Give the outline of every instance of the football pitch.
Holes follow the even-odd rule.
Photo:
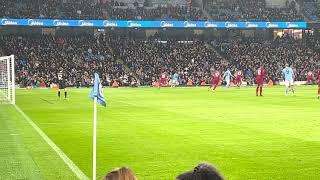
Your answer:
[[[200,87],[188,88],[134,88],[104,89],[108,108],[98,107],[97,169],[98,179],[102,178],[106,173],[116,167],[127,166],[133,169],[139,180],[173,180],[180,173],[190,170],[200,162],[208,162],[214,164],[227,179],[234,180],[254,179],[258,180],[283,179],[307,180],[312,179],[320,179],[320,101],[316,99],[317,86],[302,86],[297,88],[296,96],[284,96],[284,87],[264,88],[264,97],[256,97],[254,87],[247,87],[239,89],[232,88],[228,90],[220,88],[214,93]],[[91,89],[69,89],[69,101],[57,100],[57,91],[50,89],[41,89],[23,90],[19,89],[16,96],[17,105],[73,162],[84,173],[91,179],[92,147],[92,132],[93,102],[87,97]],[[77,179],[77,177],[20,113],[12,105],[0,105],[0,179],[45,179]]]

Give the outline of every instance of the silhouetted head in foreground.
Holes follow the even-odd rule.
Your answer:
[[[121,168],[116,169],[110,172],[105,176],[104,180],[137,180],[137,179],[134,174],[129,168],[125,167],[121,167]]]
[[[224,179],[222,175],[217,171],[217,169],[212,166],[212,165],[204,163],[202,163],[200,164],[192,170],[184,173],[175,178],[177,179],[175,180],[222,180]]]

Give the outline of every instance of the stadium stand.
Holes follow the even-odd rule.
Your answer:
[[[138,77],[144,85],[148,85],[157,80],[160,75],[161,71],[172,73],[176,72],[180,74],[180,84],[186,84],[189,78],[195,83],[199,85],[202,81],[209,82],[210,78],[210,71],[211,67],[221,68],[226,67],[226,64],[214,49],[208,47],[205,42],[196,40],[194,41],[178,41],[174,40],[166,41],[161,41],[154,39],[155,40],[146,41],[122,40],[112,47],[116,47],[115,52],[117,52],[120,57],[132,71],[136,73]]]
[[[165,1],[144,1],[126,0],[108,1],[104,0],[94,1],[82,1],[70,0],[60,1],[50,0],[46,1],[42,0],[28,0],[24,1],[14,0],[9,2],[1,0],[0,7],[0,17],[21,18],[53,18],[76,19],[104,19],[127,20],[203,20],[232,21],[299,21],[304,20],[304,16],[298,12],[295,2],[287,3],[285,7],[268,7],[265,0],[230,0],[226,1],[216,0],[205,2],[204,9],[195,6],[187,0]],[[313,0],[308,0],[306,1],[299,1],[302,11],[311,19],[317,19],[319,1]],[[208,12],[209,17],[203,12]]]
[[[173,5],[169,3],[164,4],[162,3],[151,3],[149,7],[145,2],[138,3],[137,1],[101,1],[97,2],[89,1],[78,1],[74,0],[60,1],[50,0],[46,1],[30,0],[24,1],[14,0],[9,2],[1,0],[0,10],[0,17],[13,18],[52,18],[75,19],[110,19],[145,20],[167,19],[184,20],[197,20],[206,19],[200,9],[187,5],[186,2],[180,2]]]
[[[67,86],[89,86],[92,82],[91,75],[96,71],[101,72],[103,82],[107,85],[109,85],[115,80],[129,76],[125,71],[124,67],[117,61],[105,44],[107,42],[102,38],[95,38],[90,36],[82,37],[62,37],[42,36],[38,37],[24,36],[3,36],[1,39],[2,49],[7,53],[16,55],[17,82],[23,87],[30,86],[40,86],[40,84],[47,86],[57,81],[57,73],[62,70],[65,74],[67,83]]]
[[[40,5],[39,5],[37,0],[20,1],[16,0],[9,1],[3,0],[1,0],[0,3],[0,17],[20,18],[30,18],[39,17],[40,13],[39,8],[40,10]]]
[[[305,18],[297,11],[295,3],[286,3],[286,6],[280,8],[276,7],[266,7],[266,0],[229,0],[225,1],[217,0],[209,1],[205,6],[206,9],[211,16],[211,20],[224,21],[300,21]]]
[[[302,43],[287,36],[288,37],[278,38],[274,40],[263,41],[254,39],[253,40],[233,41],[230,46],[225,53],[227,57],[233,65],[233,67],[241,69],[246,71],[246,79],[252,79],[253,75],[252,73],[259,65],[261,63],[265,66],[267,73],[270,79],[274,81],[278,81],[282,78],[281,71],[283,68],[284,64],[289,63],[294,68],[296,75],[295,81],[305,80],[306,76],[305,75],[307,71],[315,71],[316,66],[313,65],[319,60],[320,54],[308,45]]]
[[[303,12],[310,22],[311,21],[317,21],[319,20],[320,6],[320,1],[318,0],[299,0],[298,2],[301,6],[301,8]]]
[[[161,4],[152,4],[152,6],[148,6],[145,3],[141,4],[135,3],[131,4],[120,2],[115,1],[110,3],[107,7],[108,14],[111,19],[134,20],[191,20],[205,20],[207,19],[204,15],[201,9],[190,6],[183,5]],[[184,4],[186,3],[181,3]]]
[[[245,79],[249,82],[253,80],[253,73],[261,62],[266,68],[268,77],[274,81],[277,81],[282,78],[281,71],[285,63],[291,64],[296,72],[296,80],[305,80],[305,73],[310,70],[315,72],[315,64],[320,57],[319,53],[311,43],[307,45],[300,40],[296,40],[287,36],[273,40],[249,39],[237,40],[233,40],[227,43],[227,48],[219,54],[218,50],[211,47],[210,43],[196,38],[183,41],[172,39],[163,40],[159,37],[155,37],[143,40],[133,39],[112,34],[106,36],[99,36],[95,38],[92,36],[59,37],[45,36],[38,37],[24,36],[2,36],[1,41],[2,49],[8,54],[16,54],[17,58],[17,81],[23,86],[39,86],[39,84],[45,84],[47,86],[56,81],[56,75],[60,70],[60,66],[67,74],[67,78],[68,86],[89,86],[92,82],[91,75],[95,71],[101,72],[105,85],[111,85],[115,80],[122,85],[130,85],[132,81],[139,81],[139,85],[150,85],[157,80],[162,72],[166,72],[170,74],[177,72],[180,76],[180,85],[186,85],[190,79],[194,85],[200,85],[202,82],[209,83],[212,69],[223,71],[228,67],[232,70],[240,69],[244,71],[245,75]],[[319,40],[311,38],[312,42],[319,44]]]
[[[49,1],[41,0],[31,0],[21,1],[17,0],[9,1],[1,0],[0,5],[0,17],[11,18],[52,18],[75,19],[105,19],[106,17],[103,13],[103,9],[101,5],[88,1],[81,1],[71,0],[65,1],[47,0]]]

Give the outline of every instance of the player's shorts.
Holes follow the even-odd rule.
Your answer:
[[[236,83],[240,83],[241,82],[241,78],[236,78],[235,81]]]
[[[172,79],[171,83],[174,84],[178,83],[177,82],[176,80]]]
[[[60,89],[65,89],[66,87],[64,83],[60,83],[58,84],[59,88]]]
[[[165,79],[160,79],[159,84],[161,86],[165,85]]]
[[[285,82],[285,86],[288,87],[294,85],[294,81],[292,80],[286,80]]]
[[[309,82],[313,82],[315,80],[312,78],[307,78],[308,83]]]
[[[218,85],[219,84],[219,80],[212,80],[212,85]]]
[[[256,79],[257,85],[259,86],[263,86],[263,80],[259,79]]]

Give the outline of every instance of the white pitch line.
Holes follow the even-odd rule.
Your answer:
[[[89,180],[89,179],[81,170],[78,166],[74,164],[74,162],[58,147],[43,131],[27,116],[17,105],[13,105],[16,109],[25,119],[37,132],[46,142],[57,154],[64,162],[73,172],[80,180]]]
[[[59,125],[57,124],[61,125],[61,123],[57,122],[46,122],[44,123],[40,123],[38,124],[47,125]],[[71,124],[90,124],[90,122],[74,122]]]
[[[19,134],[14,133],[12,134],[8,134],[11,136],[18,136]]]

